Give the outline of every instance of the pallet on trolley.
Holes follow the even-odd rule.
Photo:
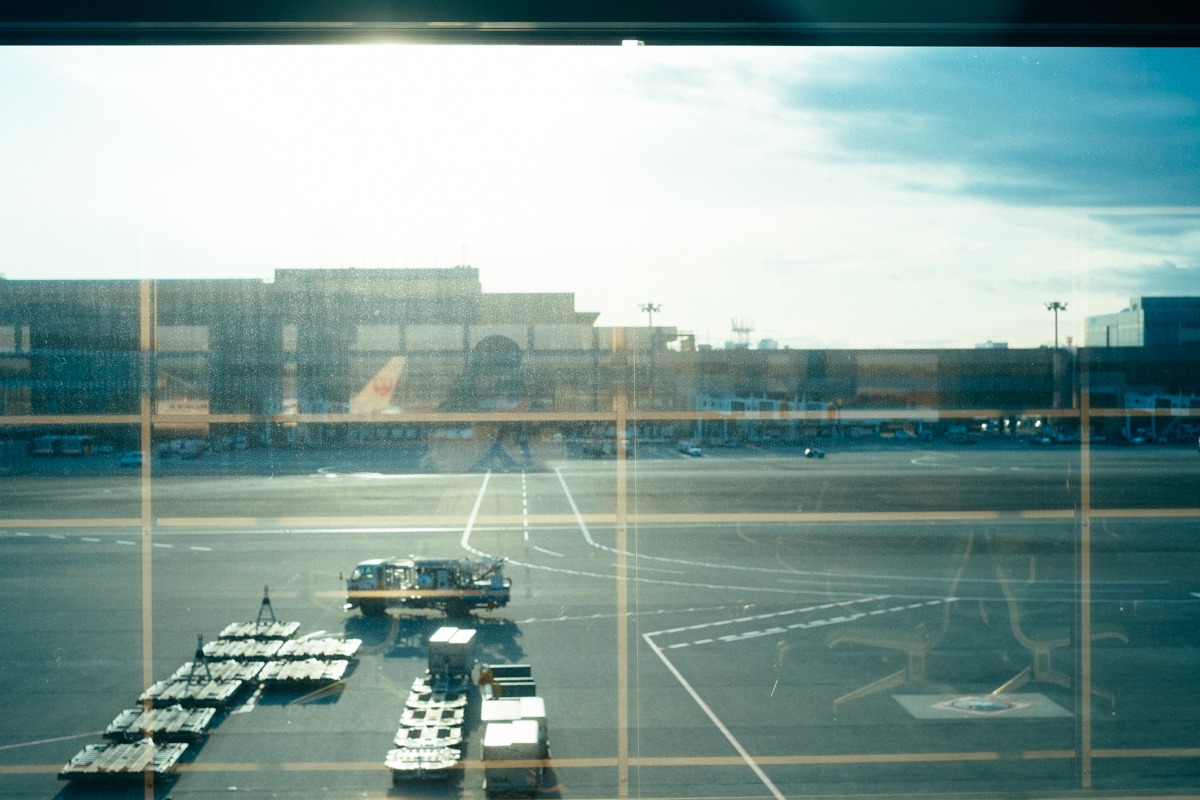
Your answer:
[[[220,639],[288,640],[292,638],[300,626],[300,622],[283,622],[277,621],[269,600],[268,587],[264,586],[264,596],[256,620],[252,622],[231,623],[219,635]],[[269,619],[264,618],[269,612]]]
[[[168,708],[149,709],[128,709],[121,712],[108,727],[104,734],[105,739],[127,742],[134,742],[149,738],[158,743],[185,741],[194,741],[205,736],[216,712],[215,708],[194,708],[186,709],[181,706],[173,706]]]
[[[59,780],[124,781],[141,781],[147,771],[159,774],[169,773],[189,745],[182,743],[156,744],[148,739],[134,743],[116,743],[87,745],[68,762],[58,774]]]

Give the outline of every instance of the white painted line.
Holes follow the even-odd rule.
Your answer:
[[[563,554],[558,553],[542,548],[538,546],[534,546],[533,550],[534,549],[540,552],[553,556],[563,558]]]
[[[681,648],[688,647],[690,643],[679,643],[668,646],[668,649],[676,649]]]
[[[529,540],[529,534],[527,530],[523,532],[524,536],[524,540],[527,541]]]
[[[191,546],[190,549],[194,551],[198,551],[211,552],[212,548],[199,546]]]
[[[157,543],[153,543],[152,547],[167,548],[173,548],[173,544]]]
[[[582,533],[587,543],[593,546],[599,546],[593,539],[584,521],[576,503],[566,483],[560,469],[556,468],[555,471],[571,508]],[[611,548],[601,548],[608,550]]]
[[[81,541],[92,542],[99,542],[102,540],[98,538],[88,537],[81,537]]]
[[[745,622],[755,621],[834,608],[887,599],[886,595],[859,598],[838,603],[830,603],[783,611],[729,619],[651,632],[646,635],[653,636],[671,633],[677,633]]]
[[[655,644],[648,634],[642,634],[644,639],[694,700],[717,727],[738,753],[764,784],[776,800],[787,800],[784,796],[732,734],[685,679],[679,671],[668,659],[662,649]]]
[[[484,557],[488,557],[488,555],[474,548],[469,545],[469,539],[491,476],[491,470],[488,469],[481,485],[474,505],[462,535],[460,542],[460,546],[472,553]]]
[[[68,538],[64,535],[58,534],[48,534],[48,538],[57,539],[64,539]]]
[[[666,573],[682,575],[688,574],[685,571],[646,567],[635,563],[626,565],[628,569],[635,571],[645,571]],[[618,565],[614,563],[613,566],[615,567]]]
[[[57,742],[74,739],[96,736],[101,735],[105,731],[98,731],[86,733],[76,734],[46,739],[18,743],[5,745],[0,746],[0,751],[5,750],[24,747]]]
[[[31,535],[30,533],[26,532],[18,532],[17,531],[16,536],[21,537],[30,537]]]
[[[136,543],[131,541],[123,540],[115,540],[115,543],[122,545],[135,545]]]

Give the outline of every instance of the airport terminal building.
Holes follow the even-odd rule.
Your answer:
[[[1183,403],[1200,388],[1200,343],[1178,333],[1190,328],[1175,319],[1176,340],[1162,339],[1160,321],[1196,305],[1196,298],[1142,298],[1131,305],[1144,326],[1136,347],[1092,346],[1080,349],[774,350],[698,350],[672,327],[597,327],[598,313],[577,311],[573,293],[485,294],[474,267],[446,269],[278,270],[272,280],[175,280],[153,282],[148,305],[152,334],[149,352],[140,351],[141,302],[139,281],[0,281],[0,416],[137,413],[146,378],[157,416],[178,416],[182,427],[203,414],[365,414],[384,421],[389,415],[477,411],[585,413],[612,409],[615,395],[623,394],[631,411],[692,411],[707,403],[746,405],[748,397],[776,409],[1064,409],[1078,407],[1084,367],[1093,407],[1124,408],[1127,396],[1178,395]]]

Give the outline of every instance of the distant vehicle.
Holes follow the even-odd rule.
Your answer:
[[[1134,436],[1130,441],[1131,444],[1136,445],[1144,445],[1147,441],[1146,437],[1142,436]]]
[[[803,455],[807,458],[818,458],[823,459],[825,456],[825,451],[817,448],[806,448]]]
[[[1030,443],[1035,445],[1044,446],[1048,446],[1053,444],[1053,440],[1048,436],[1043,435],[1041,436],[1036,436],[1031,438]]]
[[[897,430],[894,434],[894,439],[910,439],[915,438],[904,430]]]
[[[63,436],[48,435],[39,437],[35,439],[33,451],[33,455],[38,456],[51,456],[61,454],[63,442]]]
[[[507,558],[488,557],[478,561],[411,557],[407,559],[371,559],[358,564],[347,582],[348,601],[343,608],[348,610],[356,605],[364,616],[379,616],[389,607],[421,609],[430,608],[443,610],[449,617],[466,617],[474,607],[492,609],[506,606],[511,596],[511,580],[504,577],[503,566]]]
[[[183,448],[178,452],[181,459],[194,459],[200,457],[207,448],[207,443],[202,440],[188,439],[183,444]]]
[[[61,452],[63,455],[78,456],[85,456],[90,455],[93,451],[94,436],[76,435],[69,435],[62,438]]]
[[[679,452],[692,457],[698,457],[702,456],[702,451],[699,446],[691,442],[684,442],[679,445]]]
[[[142,465],[144,458],[142,451],[128,451],[121,456],[120,465],[133,467]]]

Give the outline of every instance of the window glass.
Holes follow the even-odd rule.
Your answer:
[[[378,47],[6,48],[0,56],[0,603],[0,795],[195,797],[245,791],[284,797],[438,796],[669,797],[1190,795],[1200,786],[1195,756],[1200,468],[1200,65],[1191,49]]]

